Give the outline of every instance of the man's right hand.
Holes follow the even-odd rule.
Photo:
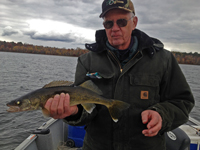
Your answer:
[[[45,105],[45,108],[50,112],[50,116],[55,119],[62,119],[69,116],[74,115],[78,113],[78,108],[75,104],[75,106],[70,106],[70,98],[69,94],[67,94],[61,93],[59,96],[58,94],[53,97],[55,98],[52,98],[48,99]]]

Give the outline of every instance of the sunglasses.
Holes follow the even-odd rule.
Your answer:
[[[125,27],[127,25],[128,21],[132,19],[134,16],[131,17],[131,18],[127,20],[125,19],[118,19],[116,22],[119,27]],[[113,21],[107,21],[103,22],[104,27],[107,29],[109,29],[113,27],[114,23]]]

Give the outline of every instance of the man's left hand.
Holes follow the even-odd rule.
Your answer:
[[[162,119],[159,113],[153,110],[146,110],[142,112],[141,115],[143,124],[147,124],[147,129],[143,130],[142,132],[145,136],[150,137],[156,136],[162,127]]]

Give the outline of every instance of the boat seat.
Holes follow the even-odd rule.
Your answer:
[[[179,128],[177,128],[173,130],[166,133],[165,132],[166,144],[167,150],[190,150],[190,139],[186,133],[182,130]]]

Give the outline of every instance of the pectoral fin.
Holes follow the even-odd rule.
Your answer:
[[[85,104],[81,104],[86,111],[91,114],[93,110],[96,106],[95,104],[91,103],[83,103]]]

